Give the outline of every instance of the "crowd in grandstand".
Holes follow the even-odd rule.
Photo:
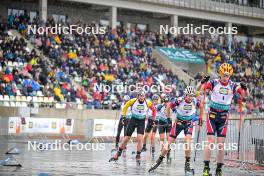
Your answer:
[[[249,110],[264,111],[263,94],[263,87],[264,83],[263,79],[264,71],[263,65],[264,59],[264,47],[263,43],[254,43],[248,39],[247,43],[234,40],[232,44],[232,51],[229,52],[226,45],[220,43],[220,37],[204,37],[181,35],[176,36],[169,35],[163,36],[156,32],[147,30],[143,31],[136,27],[132,28],[125,28],[122,24],[114,31],[108,30],[106,34],[90,35],[80,35],[76,34],[70,35],[38,35],[28,34],[27,27],[28,24],[35,24],[39,26],[53,26],[55,23],[53,19],[48,19],[45,24],[36,19],[31,22],[26,14],[18,16],[10,14],[7,20],[7,24],[2,23],[0,27],[0,58],[2,70],[1,77],[0,93],[7,95],[18,95],[35,96],[40,92],[45,96],[54,96],[57,101],[62,102],[76,102],[76,98],[80,98],[87,108],[94,108],[98,109],[110,107],[117,108],[124,94],[96,90],[94,85],[110,85],[123,83],[127,85],[141,83],[144,85],[148,85],[164,83],[166,85],[174,85],[173,94],[181,94],[185,83],[181,80],[169,70],[156,62],[152,55],[153,48],[156,46],[177,47],[189,49],[195,52],[199,52],[205,59],[209,70],[213,65],[216,69],[222,62],[228,62],[234,67],[235,73],[233,77],[235,81],[242,81],[247,82],[251,92],[252,98],[246,101],[245,107]],[[23,38],[19,39],[15,38],[8,34],[8,29],[16,29],[22,34]],[[26,49],[26,38],[37,48],[32,50]],[[8,61],[23,63],[12,67],[8,66]],[[99,24],[93,23],[88,25],[94,26]],[[198,80],[201,76],[199,74],[196,77]],[[89,24],[79,23],[81,25],[87,25]],[[42,52],[35,52],[39,50]]]

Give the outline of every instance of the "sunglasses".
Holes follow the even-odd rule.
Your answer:
[[[193,95],[186,95],[186,98],[193,98],[195,96]]]
[[[225,77],[230,77],[230,74],[227,72],[226,72],[222,75]]]

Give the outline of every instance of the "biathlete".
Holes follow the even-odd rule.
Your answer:
[[[151,152],[153,158],[154,157],[155,151],[155,135],[157,130],[157,126],[158,122],[156,118],[155,124],[153,121],[152,112],[152,111],[149,107],[148,111],[147,116],[148,114],[148,121],[146,126],[145,133],[143,139],[143,145],[142,152],[148,151],[146,145],[147,139],[150,133]],[[152,97],[152,102],[154,106],[156,106],[158,105],[159,97],[160,99],[159,95],[155,94]]]
[[[165,94],[162,94],[162,100],[161,98],[162,103],[161,104],[157,106],[157,118],[159,123],[158,127],[160,138],[160,146],[161,152],[162,150],[166,141],[167,141],[169,140],[169,136],[172,126],[172,121],[171,119],[173,111],[171,107],[170,109],[170,113],[169,117],[167,117],[167,113],[166,109],[170,99],[169,100],[169,96]],[[167,154],[167,161],[170,161],[170,150]],[[165,142],[165,134],[166,136],[166,140]]]
[[[119,143],[120,139],[121,132],[124,127],[124,137],[126,133],[126,129],[131,117],[131,110],[128,108],[126,115],[125,121],[123,123],[122,115],[122,111],[124,107],[124,106],[130,99],[129,95],[125,95],[123,99],[124,101],[121,106],[120,119],[118,125],[116,139],[115,149],[117,150],[118,148]]]
[[[175,121],[171,130],[170,135],[168,142],[164,147],[157,161],[153,164],[149,170],[149,172],[150,172],[156,169],[162,162],[165,156],[168,152],[170,148],[171,143],[174,143],[177,137],[180,133],[182,131],[184,131],[185,137],[185,141],[187,145],[185,149],[185,173],[189,175],[189,173],[193,175],[193,171],[190,166],[191,148],[192,133],[194,124],[193,120],[193,116],[195,116],[197,107],[199,106],[199,104],[196,100],[195,95],[195,91],[194,87],[190,86],[186,86],[188,87],[184,90],[184,96],[178,98],[173,102],[167,104],[166,113],[167,111],[167,118],[170,118],[171,109],[176,107],[176,121]]]
[[[212,94],[209,101],[209,109],[207,118],[206,122],[207,130],[207,137],[208,145],[205,146],[204,157],[204,165],[203,176],[209,176],[210,167],[209,166],[211,154],[210,146],[215,144],[215,133],[217,136],[217,141],[218,145],[217,150],[218,150],[217,157],[217,166],[215,176],[223,176],[222,169],[224,157],[224,144],[227,132],[228,118],[230,107],[233,97],[236,92],[241,95],[246,94],[244,95],[249,96],[248,90],[245,84],[243,83],[238,84],[230,80],[233,73],[233,69],[231,65],[227,63],[222,63],[219,68],[219,73],[220,79],[209,80],[210,76],[204,76],[197,86],[197,91],[199,91],[203,88],[205,90],[210,90]]]
[[[153,123],[155,123],[156,115],[156,109],[152,102],[145,97],[145,92],[143,91],[139,91],[137,97],[130,100],[126,103],[123,109],[122,114],[122,119],[124,124],[125,122],[126,114],[129,107],[131,108],[131,118],[126,131],[126,135],[122,142],[121,146],[119,147],[117,152],[115,156],[110,159],[109,162],[112,161],[117,161],[120,156],[121,156],[122,152],[125,148],[131,137],[131,136],[137,127],[137,150],[136,159],[139,164],[140,164],[140,162],[141,156],[140,156],[143,144],[143,138],[145,127],[145,121],[147,112],[149,108],[153,111],[152,112]]]

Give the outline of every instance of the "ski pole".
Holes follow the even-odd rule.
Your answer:
[[[237,159],[241,158],[240,157],[240,141],[241,133],[242,119],[242,96],[241,99],[239,102],[239,117],[240,115],[239,120],[238,135],[238,154]]]
[[[114,128],[113,134],[113,138],[115,138],[116,129],[116,125],[117,115],[118,112],[116,111],[115,119]]]
[[[197,137],[196,144],[199,142],[199,138],[202,125],[202,122],[204,110],[204,103],[206,96],[206,90],[205,85],[203,85],[204,87],[204,94],[201,104],[199,118],[198,128],[198,132]],[[195,147],[194,161],[195,163],[196,159],[197,151]]]

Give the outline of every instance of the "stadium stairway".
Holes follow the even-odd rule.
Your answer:
[[[36,52],[36,54],[40,56],[40,58],[50,61],[52,60],[50,59],[43,54],[42,53],[38,48],[34,47],[34,45],[28,40],[21,35],[17,30],[12,29],[10,30],[9,31],[9,35],[13,35],[11,36],[16,37],[20,39],[21,38],[23,38],[27,44],[26,50],[29,52],[30,52],[34,49]]]
[[[219,78],[218,77],[217,71],[215,67],[212,67],[210,71],[210,77],[215,79]]]
[[[16,37],[20,39],[20,38],[24,38],[25,42],[26,40],[27,46],[27,51],[30,52],[34,49],[35,49],[37,54],[40,55],[41,52],[36,48],[25,38],[16,30],[12,29],[8,31],[9,35],[13,35],[11,36]]]

